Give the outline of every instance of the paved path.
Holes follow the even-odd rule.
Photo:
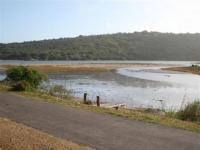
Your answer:
[[[6,117],[10,119],[24,124],[43,131],[58,137],[65,138],[81,144],[88,145],[99,150],[200,150],[200,134],[186,131],[143,122],[135,121],[128,120],[128,119],[90,112],[72,108],[66,108],[61,106],[28,100],[24,98],[6,93],[0,93],[0,117]]]

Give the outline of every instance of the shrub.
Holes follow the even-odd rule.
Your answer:
[[[200,101],[195,101],[193,102],[188,104],[181,110],[176,113],[176,117],[179,119],[189,121],[200,121]]]
[[[29,82],[23,80],[21,81],[20,81],[13,85],[13,89],[11,90],[18,91],[24,91],[31,90],[32,89],[30,84],[29,83]]]
[[[27,68],[28,67],[21,66],[17,66],[19,67],[12,68],[7,70],[6,75],[7,73],[7,80],[10,81],[17,83],[20,87],[20,84],[23,86],[23,85],[28,84],[23,81],[25,81],[29,83],[30,87],[35,88],[37,88],[40,83],[44,80],[47,80],[47,76],[35,70]],[[22,83],[19,83],[17,82],[22,81]],[[17,87],[17,85],[13,85]]]

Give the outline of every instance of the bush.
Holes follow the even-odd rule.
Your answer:
[[[7,73],[7,80],[13,82],[17,84],[14,84],[16,90],[17,90],[16,88],[21,86],[21,88],[22,90],[24,85],[25,86],[29,84],[31,88],[37,88],[40,83],[44,80],[47,80],[47,76],[35,70],[27,68],[28,67],[21,66],[17,66],[19,67],[12,68],[8,70],[7,69],[6,75]],[[26,81],[27,83],[24,82]]]
[[[181,110],[176,113],[176,117],[179,119],[189,121],[200,121],[200,101],[195,101],[193,102],[188,104]]]
[[[64,98],[69,98],[67,99],[72,98],[72,92],[71,91],[66,89],[61,85],[55,85],[51,87],[49,91],[49,93],[50,95]]]
[[[30,84],[29,83],[29,82],[23,80],[18,82],[14,85],[13,84],[13,89],[11,90],[18,91],[24,91],[31,90],[32,89]]]

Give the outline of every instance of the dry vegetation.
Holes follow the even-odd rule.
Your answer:
[[[7,119],[0,118],[0,149],[3,150],[91,150],[91,148],[78,145],[68,141],[53,137],[47,134],[21,124],[16,123]]]
[[[192,66],[188,67],[177,67],[167,68],[163,68],[163,70],[176,71],[190,73],[200,75],[200,67],[198,66]]]
[[[38,71],[45,73],[65,73],[82,72],[103,72],[111,70],[118,68],[129,67],[131,67],[146,66],[142,64],[80,64],[62,65],[46,65],[38,64],[36,65],[25,65],[26,67],[31,68]],[[8,69],[14,67],[16,67],[16,65],[0,65],[0,68],[5,69],[3,70]]]

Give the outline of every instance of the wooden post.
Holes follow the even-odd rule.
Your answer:
[[[100,97],[98,95],[96,98],[97,107],[100,107]]]
[[[86,104],[87,98],[87,93],[84,93],[84,102],[83,100],[84,104]]]

